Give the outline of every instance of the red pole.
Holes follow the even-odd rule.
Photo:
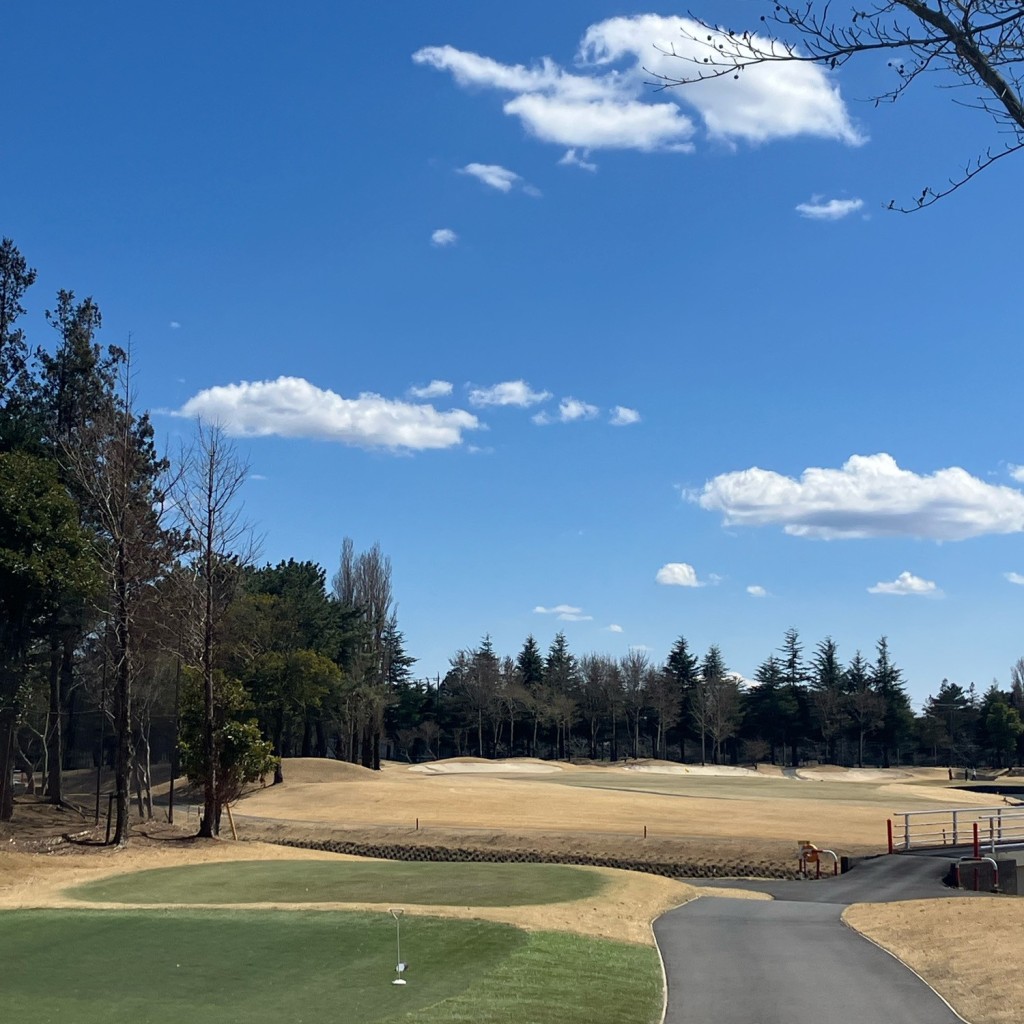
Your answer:
[[[887,819],[888,854],[894,854],[893,827],[892,819]]]
[[[978,824],[976,821],[973,825],[973,854],[975,859],[980,858],[980,852],[979,831]]]

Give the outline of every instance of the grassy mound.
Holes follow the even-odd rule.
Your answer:
[[[90,883],[71,890],[68,894],[83,900],[134,904],[175,903],[181,904],[316,903],[330,902],[478,906],[510,906],[568,901],[594,896],[606,885],[600,873],[562,865],[546,864],[479,864],[294,860],[279,861],[228,862],[140,871]]]
[[[271,1024],[334,1021],[346,1024],[473,1022],[477,1024],[590,1024],[648,1024],[660,1013],[660,974],[653,949],[554,933],[526,933],[509,925],[412,917],[402,920],[402,956],[409,964],[406,987],[392,986],[396,955],[394,922],[388,914],[249,911],[34,911],[11,911],[0,917],[0,963],[19,963],[19,970],[6,972],[0,996],[1,1019],[27,1024],[61,1021],[96,1024],[130,1020],[155,1024]]]

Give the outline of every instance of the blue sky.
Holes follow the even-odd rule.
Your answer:
[[[869,102],[892,82],[884,60],[871,58],[829,76],[798,68],[656,93],[641,68],[673,69],[653,46],[676,39],[682,9],[589,2],[339,4],[335,3],[12,4],[4,15],[6,98],[0,158],[0,228],[39,270],[26,326],[37,343],[50,333],[41,315],[61,286],[100,302],[106,343],[134,342],[139,398],[173,448],[197,413],[224,423],[252,464],[245,508],[263,535],[264,559],[315,559],[333,573],[345,534],[362,550],[379,541],[392,560],[400,623],[422,675],[445,671],[449,655],[491,633],[499,652],[514,654],[531,631],[545,648],[562,628],[576,653],[646,647],[659,662],[680,633],[700,652],[718,642],[730,667],[748,677],[794,626],[809,647],[831,633],[846,660],[885,633],[917,703],[945,678],[986,687],[1024,653],[1023,450],[1019,422],[1018,162],[1005,161],[932,210],[906,217],[883,209],[944,181],[997,138],[988,120],[925,80],[892,107]],[[706,1],[693,9],[733,28],[756,27],[759,4]]]

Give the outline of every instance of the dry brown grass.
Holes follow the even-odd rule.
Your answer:
[[[1024,1016],[1024,974],[1019,967],[1024,960],[1024,900],[1010,897],[922,900],[885,904],[861,904],[848,908],[843,920],[890,951],[925,978],[963,1017],[975,1024],[1019,1024]]]
[[[841,781],[798,781],[779,777],[751,778],[658,774],[619,767],[560,765],[557,773],[534,774],[515,764],[498,765],[460,757],[446,775],[444,762],[431,765],[429,774],[391,763],[379,774],[333,762],[301,760],[285,762],[285,785],[255,790],[241,801],[236,812],[254,817],[358,828],[377,826],[413,829],[418,818],[420,830],[480,829],[498,831],[643,836],[677,839],[699,839],[707,846],[716,840],[767,843],[776,856],[782,843],[789,851],[802,838],[844,853],[879,852],[885,841],[885,820],[895,809],[921,809],[952,801],[962,805],[991,803],[993,797],[913,783],[913,776],[903,771],[878,772],[875,783]]]
[[[842,853],[880,852],[884,843],[885,821],[895,810],[991,804],[993,797],[946,788],[941,771],[848,773],[818,769],[804,782],[783,778],[780,772],[761,765],[758,779],[628,771],[603,765],[563,765],[548,775],[461,758],[458,773],[410,772],[407,765],[388,764],[380,774],[335,761],[296,759],[285,763],[286,785],[254,790],[236,809],[242,838],[343,838],[365,842],[473,846],[481,849],[571,851],[653,860],[673,858],[705,863],[792,859],[796,840],[808,839]],[[1017,966],[1024,958],[1024,901],[1003,899],[946,899],[851,907],[844,919],[912,966],[974,1024],[1016,1024],[1023,1018],[1024,982]],[[135,838],[129,851],[94,850],[87,855],[0,853],[0,907],[69,905],[63,889],[80,882],[142,868],[228,859],[326,858],[339,856],[257,843],[146,842]],[[507,921],[528,928],[555,928],[638,942],[650,942],[649,921],[665,910],[702,894],[701,888],[662,878],[595,868],[613,879],[599,900],[530,908],[416,908],[425,912]],[[40,818],[38,845],[45,847],[44,814],[37,808],[19,805],[18,813],[31,832],[34,813]]]

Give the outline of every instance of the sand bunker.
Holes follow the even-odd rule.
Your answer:
[[[460,758],[412,765],[407,768],[408,771],[434,775],[469,774],[554,774],[563,771],[562,767],[553,763],[530,759],[520,759],[499,761],[477,760]]]
[[[912,780],[919,777],[906,770],[901,769],[845,768],[833,766],[824,766],[820,767],[796,769],[792,777],[806,781],[871,783],[877,785]]]
[[[718,777],[769,778],[767,773],[763,775],[754,770],[738,766],[722,765],[685,765],[668,762],[636,764],[624,766],[623,771],[668,775],[681,775]]]

